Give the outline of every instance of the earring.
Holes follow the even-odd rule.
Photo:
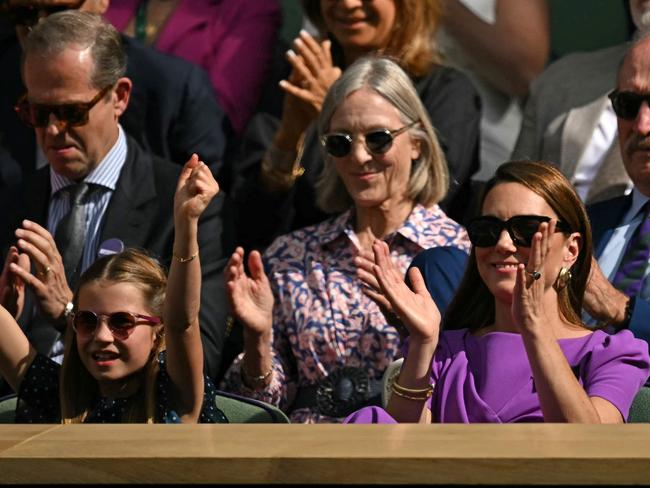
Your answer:
[[[559,291],[565,288],[569,283],[572,277],[572,274],[569,268],[563,266],[560,271],[556,280],[556,289]]]

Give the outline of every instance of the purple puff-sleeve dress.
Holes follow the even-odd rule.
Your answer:
[[[452,331],[443,331],[433,360],[431,378],[435,390],[428,404],[434,421],[444,423],[480,423],[543,422],[544,420],[527,355],[520,334],[493,331],[478,338],[466,329]],[[650,360],[647,343],[634,337],[630,331],[624,330],[612,336],[599,330],[579,338],[559,339],[559,344],[578,380],[589,396],[598,396],[612,403],[626,420],[633,399],[650,375]],[[377,407],[367,407],[351,414],[344,422],[348,423],[397,423],[386,411]]]

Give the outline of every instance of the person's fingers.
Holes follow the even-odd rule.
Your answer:
[[[47,288],[44,283],[32,274],[13,262],[10,266],[10,270],[16,275],[29,287],[33,290],[35,294],[39,297],[45,296],[47,293]]]
[[[30,258],[34,263],[37,269],[45,270],[50,268],[48,255],[36,246],[26,239],[21,238],[17,240],[17,244],[21,252],[28,254]]]
[[[302,81],[307,81],[314,82],[314,76],[309,67],[307,66],[305,58],[301,55],[296,54],[293,50],[287,50],[286,57],[296,75],[293,80],[291,80],[293,84],[298,85]]]
[[[249,254],[248,263],[250,273],[252,278],[256,281],[266,281],[267,279],[266,275],[264,271],[263,263],[261,255],[258,251],[254,250]]]
[[[294,48],[296,53],[303,58],[306,66],[312,76],[318,76],[318,74],[324,67],[320,56],[319,56],[321,48],[310,36],[303,38],[299,37],[294,40]]]
[[[392,311],[392,307],[390,303],[383,294],[380,293],[369,288],[364,288],[363,293],[376,302],[382,310]]]
[[[415,266],[408,269],[408,275],[412,288],[415,293],[419,295],[430,296],[426,283],[419,269]]]
[[[300,100],[309,103],[313,98],[312,93],[308,90],[299,87],[290,83],[285,80],[280,80],[279,85],[285,92],[294,96]]]
[[[182,169],[177,182],[177,188],[176,186],[177,191],[185,185],[187,181],[190,177],[192,173],[194,168],[199,164],[199,158],[197,154],[193,153],[190,158],[185,164]]]
[[[357,275],[362,282],[373,289],[380,290],[380,286],[374,274],[373,273],[360,268],[357,268]]]

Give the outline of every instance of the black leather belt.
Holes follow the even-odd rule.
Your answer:
[[[353,367],[343,367],[333,371],[326,377],[320,380],[318,384],[303,386],[298,389],[295,400],[292,406],[292,410],[303,408],[309,408],[324,415],[337,418],[344,417],[365,406],[381,404],[381,392],[382,384],[381,380],[370,379],[364,369]]]

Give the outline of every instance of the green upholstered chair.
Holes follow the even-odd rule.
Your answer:
[[[14,423],[17,398],[15,394],[11,394],[4,397],[0,398],[0,424],[9,424]]]
[[[223,392],[218,392],[215,399],[217,407],[223,411],[230,423],[289,423],[288,417],[277,407],[255,400]],[[4,424],[13,423],[15,418],[16,395],[12,394],[0,399],[0,424]]]
[[[630,423],[645,423],[650,422],[650,387],[646,387],[644,386],[637,394],[631,406],[627,421]]]
[[[218,391],[215,399],[217,407],[222,410],[230,423],[290,423],[289,419],[283,411],[276,407],[267,403],[226,392]]]

